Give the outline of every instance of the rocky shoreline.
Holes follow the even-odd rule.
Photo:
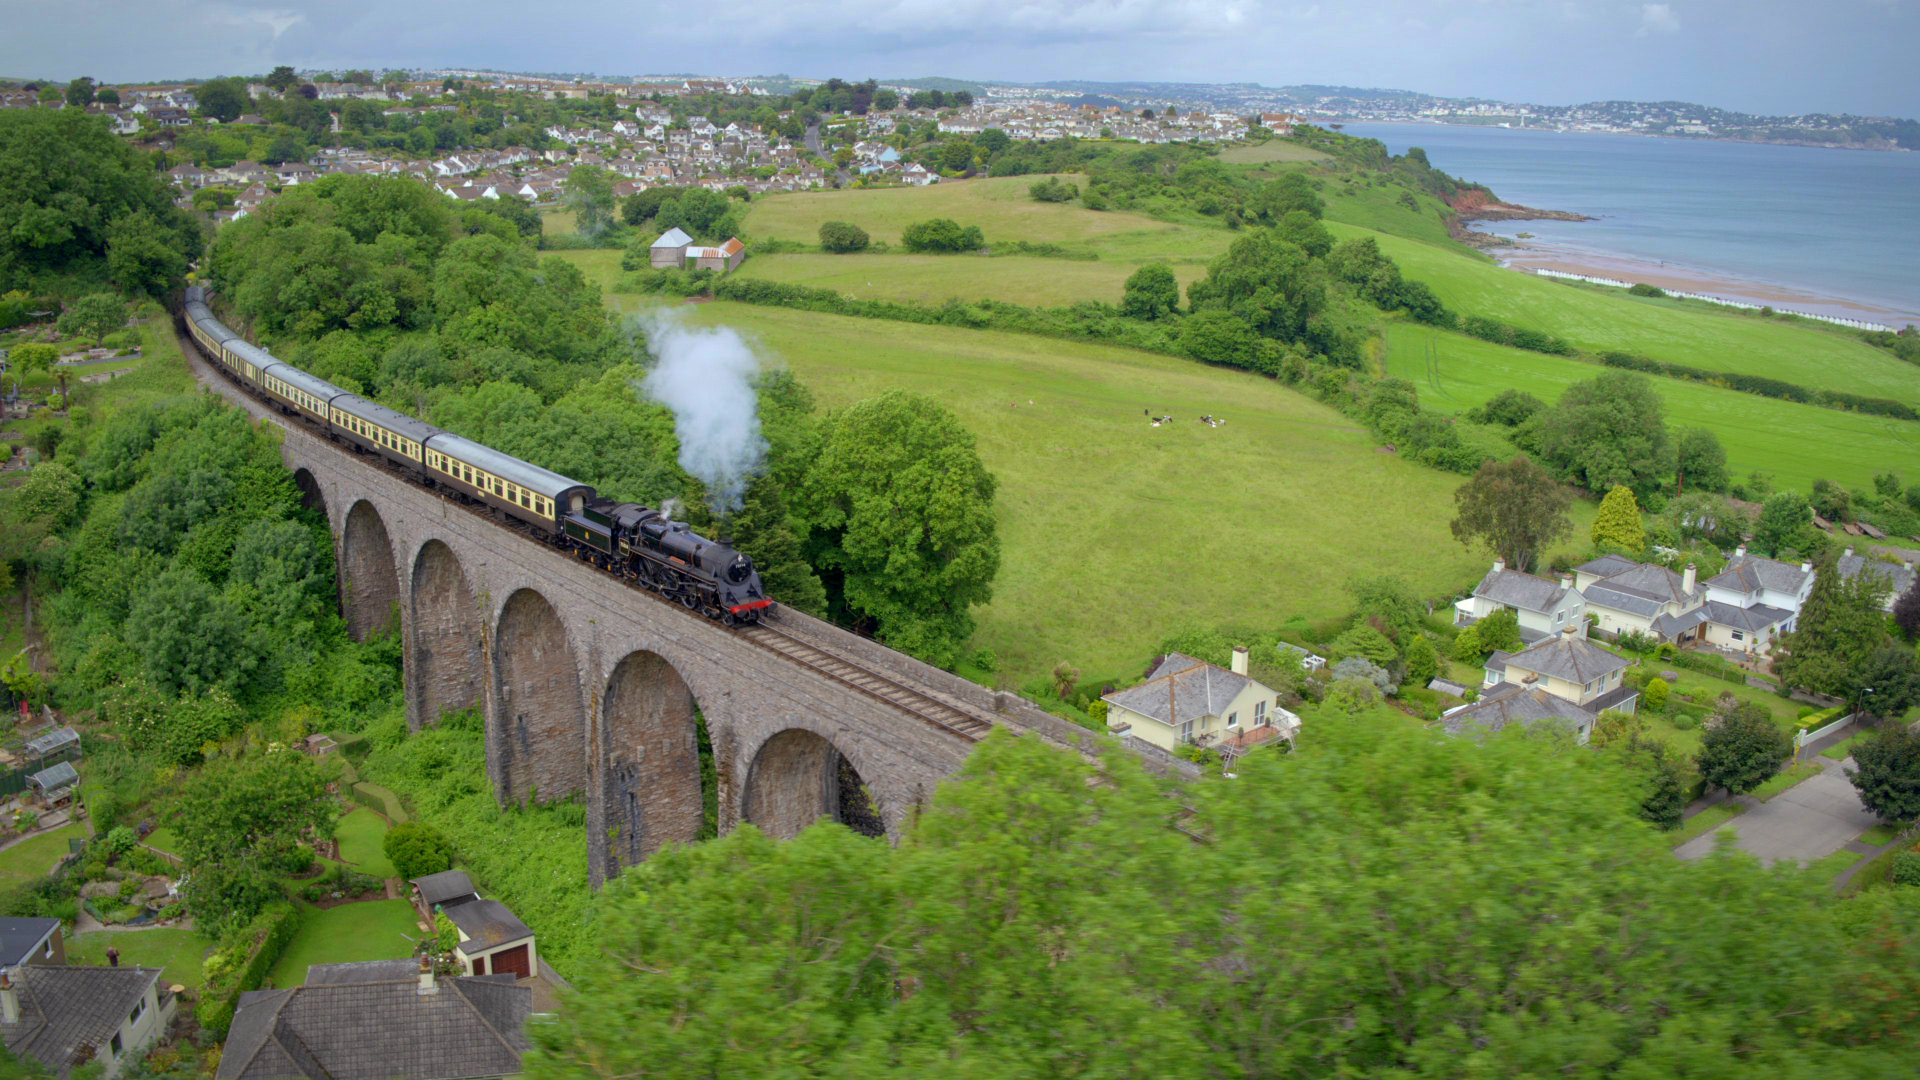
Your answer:
[[[1485,188],[1472,187],[1460,190],[1456,195],[1446,200],[1453,213],[1448,222],[1449,233],[1455,240],[1477,248],[1511,245],[1513,241],[1469,228],[1466,223],[1474,221],[1517,221],[1528,220],[1593,221],[1593,217],[1572,212],[1537,209],[1499,201]]]

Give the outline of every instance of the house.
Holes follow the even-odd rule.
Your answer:
[[[744,259],[745,253],[744,243],[736,237],[732,237],[722,245],[711,247],[689,246],[685,251],[685,257],[692,262],[695,269],[702,269],[725,273],[737,268]]]
[[[1244,728],[1279,727],[1281,737],[1292,740],[1300,728],[1300,718],[1283,707],[1279,693],[1247,676],[1248,649],[1236,646],[1230,671],[1175,652],[1167,655],[1140,685],[1102,696],[1108,707],[1108,730],[1113,734],[1135,738],[1167,751],[1182,743],[1213,743],[1241,734]]]
[[[436,909],[453,907],[481,899],[468,874],[457,870],[449,870],[411,880],[414,906],[424,922],[431,924]]]
[[[1589,612],[1597,618],[1597,629],[1610,638],[1636,632],[1681,645],[1700,638],[1702,625],[1708,621],[1705,591],[1699,586],[1696,567],[1689,563],[1679,575],[1664,567],[1639,563],[1617,555],[1607,555],[1575,568],[1575,584],[1584,597]]]
[[[187,110],[178,107],[163,106],[150,108],[145,115],[161,127],[172,128],[183,128],[191,125],[192,119]]]
[[[1518,616],[1520,637],[1524,643],[1538,642],[1572,625],[1584,636],[1586,600],[1570,580],[1555,581],[1506,569],[1504,559],[1496,558],[1490,571],[1476,587],[1471,596],[1456,603],[1455,625],[1468,625],[1504,607],[1515,609]]]
[[[1896,602],[1914,583],[1916,576],[1912,567],[1907,563],[1883,561],[1856,554],[1852,546],[1846,548],[1837,563],[1837,570],[1843,578],[1851,579],[1862,573],[1869,573],[1881,578],[1889,591],[1883,596],[1882,609],[1891,613]]]
[[[1326,658],[1319,656],[1304,648],[1285,642],[1278,642],[1275,647],[1277,652],[1290,652],[1298,655],[1303,669],[1307,671],[1318,670],[1325,667],[1327,663]]]
[[[51,918],[0,918],[0,972],[6,972],[26,964],[46,966],[64,966],[66,961],[60,920]]]
[[[1706,582],[1708,622],[1704,626],[1703,641],[1725,649],[1767,655],[1779,637],[1794,630],[1797,617],[1812,589],[1815,576],[1811,561],[1796,565],[1747,554],[1745,545],[1740,545],[1724,571]]]
[[[455,958],[473,975],[510,974],[523,979],[538,972],[539,963],[534,932],[500,902],[481,898],[465,871],[451,870],[413,880],[414,905],[424,921],[431,925],[437,912],[446,914],[459,932],[460,942],[454,949]]]
[[[276,168],[275,172],[279,181],[283,185],[295,185],[314,181],[318,174],[312,167],[302,162],[286,162]]]
[[[688,248],[692,245],[692,237],[679,228],[675,226],[661,235],[650,247],[650,266],[659,269],[676,269],[684,267]]]
[[[479,1080],[517,1075],[528,1043],[523,1029],[532,1010],[532,989],[516,986],[508,976],[439,977],[425,961],[390,960],[311,965],[304,986],[242,993],[216,1073],[217,1080],[283,1080],[310,1076],[343,1080]]]
[[[1576,626],[1567,626],[1559,633],[1516,654],[1495,651],[1485,663],[1485,689],[1479,701],[1451,710],[1443,718],[1445,729],[1453,735],[1476,729],[1493,732],[1514,723],[1530,724],[1545,720],[1569,723],[1581,744],[1588,741],[1594,719],[1608,709],[1633,712],[1640,693],[1622,682],[1630,662],[1586,638]]]
[[[128,1063],[135,1062],[171,1024],[178,1005],[174,996],[159,986],[161,968],[44,966],[28,964],[0,973],[0,1041],[17,1056],[35,1059],[63,1080],[80,1064],[96,1061],[104,1066],[103,1080],[113,1080]]]

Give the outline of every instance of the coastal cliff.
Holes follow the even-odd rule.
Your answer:
[[[1456,241],[1477,248],[1509,245],[1512,241],[1468,228],[1466,222],[1477,221],[1555,220],[1566,221],[1592,221],[1593,217],[1565,211],[1543,210],[1502,202],[1487,188],[1475,185],[1467,185],[1442,197],[1452,212],[1447,221],[1449,235]]]

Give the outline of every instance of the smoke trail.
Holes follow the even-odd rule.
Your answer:
[[[753,381],[760,369],[758,358],[738,333],[729,327],[687,327],[675,313],[654,315],[640,324],[656,364],[638,388],[647,397],[674,411],[680,466],[705,484],[711,509],[722,514],[740,509],[746,485],[758,471],[768,444],[762,436]]]

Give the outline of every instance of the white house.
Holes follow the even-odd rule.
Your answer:
[[[1891,613],[1896,602],[1914,583],[1916,575],[1912,567],[1906,563],[1882,561],[1855,554],[1854,547],[1847,547],[1837,563],[1837,568],[1842,577],[1851,579],[1862,573],[1868,573],[1881,578],[1887,590],[1882,599],[1882,609]]]
[[[1253,729],[1274,726],[1282,737],[1290,740],[1299,732],[1300,718],[1282,707],[1279,693],[1247,676],[1247,648],[1235,647],[1230,671],[1178,653],[1168,654],[1141,685],[1102,696],[1108,707],[1108,730],[1116,735],[1131,736],[1167,751],[1182,743],[1208,744],[1238,737]]]
[[[1497,559],[1471,596],[1456,603],[1455,624],[1468,625],[1504,607],[1517,611],[1521,638],[1524,643],[1537,642],[1572,625],[1584,637],[1586,601],[1572,581],[1556,581],[1508,570],[1503,559]]]
[[[103,1064],[105,1080],[118,1076],[125,1066],[138,1060],[171,1023],[177,1008],[176,997],[160,988],[161,968],[40,966],[27,964],[0,974],[0,1040],[14,1055],[36,1060],[64,1079],[77,1062],[90,1060]]]
[[[1708,622],[1704,626],[1704,641],[1723,648],[1766,656],[1781,635],[1792,632],[1816,577],[1811,561],[1795,565],[1748,554],[1744,545],[1739,546],[1724,572],[1706,581]]]

